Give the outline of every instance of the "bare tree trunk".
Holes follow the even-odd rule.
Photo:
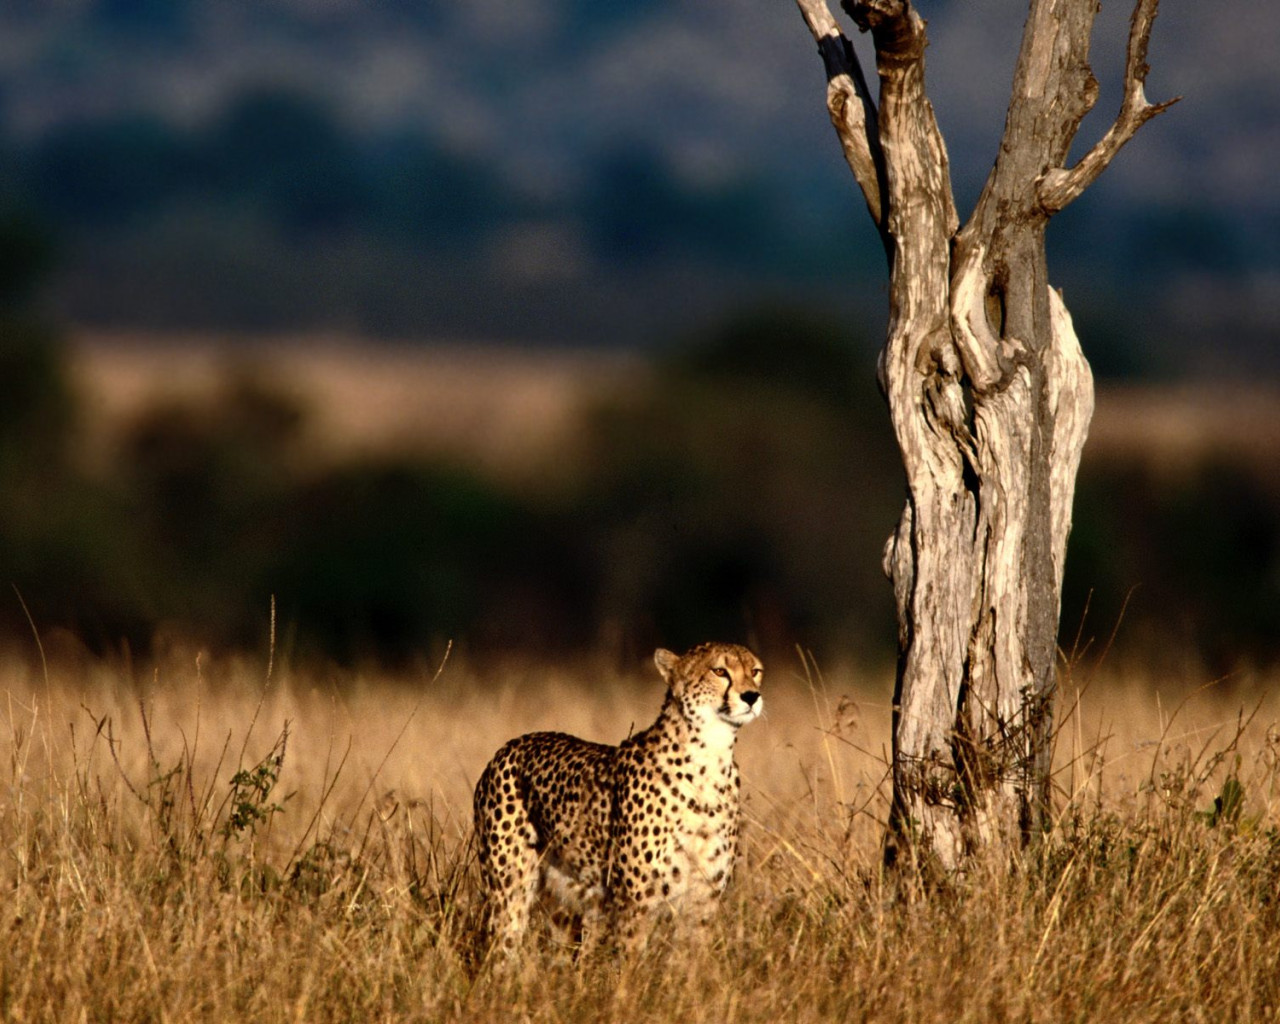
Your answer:
[[[924,87],[925,24],[907,0],[844,0],[845,11],[874,39],[880,84],[879,109],[875,110],[854,52],[823,0],[796,0],[822,54],[828,77],[827,106],[842,147],[884,241],[891,273],[889,333],[878,370],[907,474],[908,500],[883,556],[898,608],[899,652],[893,727],[893,803],[886,855],[892,862],[903,852],[950,869],[974,846],[1005,840],[1024,842],[1047,827],[1052,716],[1062,575],[1076,473],[1093,406],[1092,376],[1059,293],[1049,287],[1043,234],[1050,217],[1086,189],[1142,124],[1170,104],[1150,105],[1143,94],[1146,48],[1159,0],[1137,0],[1131,24],[1123,107],[1109,133],[1075,167],[1065,167],[1070,144],[1099,91],[1087,61],[1095,0],[1031,0],[1000,152],[972,215],[962,228],[954,206],[946,150]]]

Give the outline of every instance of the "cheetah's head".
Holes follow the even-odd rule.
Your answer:
[[[741,645],[704,642],[680,656],[662,647],[655,652],[654,661],[668,686],[670,696],[679,701],[689,717],[713,717],[736,728],[759,716],[764,706],[760,689],[763,673],[762,663],[751,651]]]

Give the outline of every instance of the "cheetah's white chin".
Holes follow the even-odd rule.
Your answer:
[[[727,708],[722,708],[717,711],[718,716],[727,723],[739,727],[759,717],[763,710],[763,698],[757,697],[754,703],[735,711]]]

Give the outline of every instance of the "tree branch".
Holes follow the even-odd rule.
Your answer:
[[[1149,69],[1146,59],[1151,32],[1158,10],[1159,0],[1136,0],[1130,23],[1124,78],[1124,96],[1119,114],[1111,127],[1100,141],[1072,168],[1051,168],[1042,177],[1038,185],[1038,198],[1043,209],[1051,215],[1061,210],[1081,195],[1098,177],[1123,147],[1146,122],[1178,102],[1179,97],[1156,104],[1149,103],[1145,95],[1145,82]]]
[[[843,33],[824,0],[797,0],[797,4],[817,44],[827,75],[827,108],[846,160],[863,194],[871,217],[883,236],[886,231],[883,197],[885,193],[884,159],[879,140],[875,107],[851,41]]]
[[[938,226],[948,240],[958,227],[946,148],[925,89],[925,53],[928,43],[925,23],[908,0],[841,0],[842,7],[862,31],[871,33],[876,51],[877,68],[880,80],[879,140],[887,201],[885,228],[899,246],[904,240],[902,219],[914,216],[908,209],[914,202],[940,203]]]
[[[909,0],[841,0],[842,7],[862,30],[872,32],[879,60],[915,61],[923,57],[926,40],[923,21],[910,6]]]

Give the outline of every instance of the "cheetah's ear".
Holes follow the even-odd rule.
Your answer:
[[[669,683],[679,656],[670,650],[663,648],[658,648],[654,655],[654,661],[663,679]]]

